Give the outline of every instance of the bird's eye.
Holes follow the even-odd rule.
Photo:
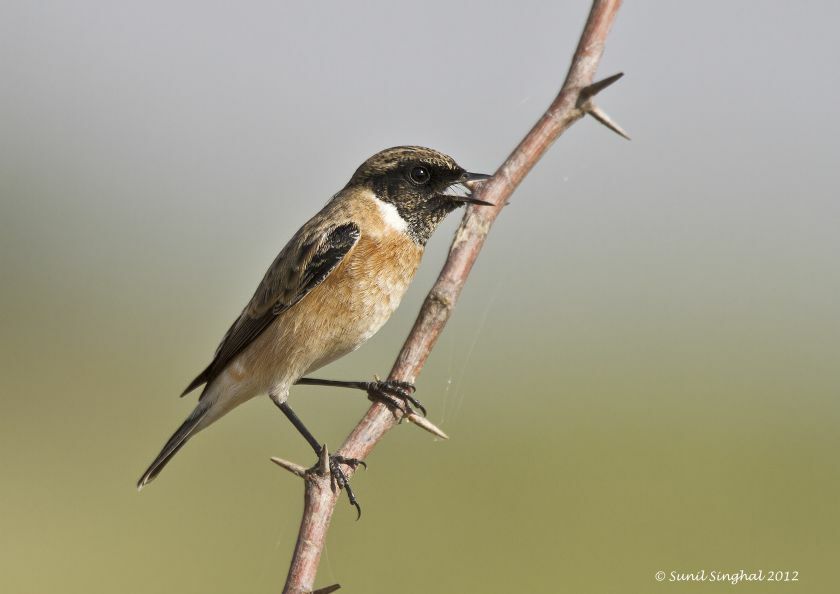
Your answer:
[[[409,179],[414,183],[418,185],[422,185],[427,183],[430,180],[431,176],[429,169],[424,166],[416,166],[410,170],[409,175]]]

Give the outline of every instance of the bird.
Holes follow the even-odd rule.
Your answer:
[[[186,442],[240,404],[266,393],[319,455],[323,447],[288,404],[289,389],[297,383],[363,389],[372,400],[382,400],[405,411],[409,405],[426,411],[413,395],[414,385],[393,381],[341,381],[303,377],[360,347],[382,327],[398,306],[418,268],[428,239],[449,213],[466,204],[492,205],[472,196],[472,191],[490,175],[467,172],[445,153],[419,146],[398,146],[376,153],[361,164],[341,191],[297,231],[273,261],[249,302],[224,336],[208,366],[185,388],[182,397],[203,385],[197,404],[137,482],[138,491],[154,479]],[[334,455],[329,458],[329,471],[340,489],[345,489],[351,504],[362,512],[341,465],[355,468],[361,461]]]

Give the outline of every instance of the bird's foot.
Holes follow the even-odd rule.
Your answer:
[[[345,490],[347,494],[350,504],[356,508],[358,521],[361,515],[361,508],[352,489],[348,478],[340,465],[346,465],[355,471],[358,466],[362,466],[366,469],[367,465],[364,461],[353,458],[349,458],[339,455],[329,455],[328,460],[328,468],[332,482],[340,490]],[[313,472],[320,472],[321,465],[319,463],[309,471]]]
[[[378,380],[371,382],[366,382],[365,388],[368,394],[368,398],[373,401],[379,401],[384,403],[390,407],[400,410],[404,415],[414,412],[413,407],[420,410],[425,418],[427,411],[420,401],[412,395],[416,390],[415,386],[408,382],[392,380]]]

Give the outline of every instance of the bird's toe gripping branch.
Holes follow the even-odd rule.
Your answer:
[[[594,97],[599,93],[620,79],[624,73],[618,73],[594,83],[582,89],[579,95],[577,104],[579,109],[590,115],[599,122],[625,139],[630,140],[630,135],[599,107],[594,102]]]
[[[367,383],[367,389],[370,400],[382,402],[394,410],[400,410],[403,418],[423,429],[442,439],[449,439],[448,435],[426,418],[426,409],[412,394],[415,390],[415,386],[408,382],[393,380],[380,380],[377,377],[376,381]],[[422,416],[416,414],[412,407],[418,409],[422,412]]]
[[[366,462],[353,458],[348,458],[338,455],[333,455],[327,457],[327,464],[332,484],[340,490],[345,490],[347,494],[350,504],[356,508],[357,514],[357,521],[361,516],[361,508],[352,489],[348,478],[340,466],[345,465],[355,470],[360,465],[367,469]],[[319,462],[319,466],[323,469],[323,458]],[[325,446],[324,451],[327,451]]]
[[[415,386],[409,382],[394,380],[380,380],[377,378],[372,382],[367,382],[365,386],[369,399],[373,401],[381,401],[390,406],[401,411],[405,416],[414,411],[408,405],[420,410],[424,417],[427,415],[427,411],[420,401],[415,398],[413,394],[416,390]]]
[[[421,428],[442,439],[448,439],[448,436],[425,417],[426,411],[422,405],[412,394],[415,390],[414,385],[409,382],[397,380],[380,380],[376,377],[374,382],[364,381],[340,381],[305,377],[298,380],[296,384],[340,387],[358,389],[367,392],[369,399],[375,402],[380,402],[387,406],[400,420],[404,418]],[[416,414],[412,407],[419,409],[423,414],[423,416]],[[290,412],[284,411],[288,416]]]
[[[324,477],[329,476],[332,487],[346,491],[350,504],[356,508],[357,514],[357,520],[361,515],[361,508],[350,485],[349,479],[340,466],[345,465],[354,470],[360,466],[367,468],[367,464],[363,461],[358,459],[345,457],[337,454],[333,455],[329,454],[325,444],[320,451],[318,463],[311,468],[307,469],[299,465],[277,457],[272,457],[271,461],[284,469],[301,478],[307,479],[312,475]]]

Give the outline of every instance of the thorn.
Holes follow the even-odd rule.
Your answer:
[[[628,140],[631,140],[630,136],[602,110],[594,104],[591,104],[586,107],[586,112],[608,128],[624,138]]]
[[[582,89],[579,96],[579,104],[588,99],[596,95],[623,77],[624,73],[617,73],[602,80],[594,83]]]
[[[423,429],[442,439],[449,439],[449,436],[426,418],[419,416],[413,412],[410,412],[402,417]]]
[[[310,594],[330,594],[336,591],[341,588],[340,584],[334,584],[330,586],[328,586],[314,591]]]
[[[294,463],[277,457],[272,457],[270,460],[277,465],[293,474],[302,478],[305,478],[306,474],[306,470],[305,468]]]
[[[319,460],[319,471],[322,476],[331,476],[329,465],[329,457],[328,450],[326,444],[324,444],[321,450]]]
[[[577,104],[578,108],[589,114],[606,127],[628,140],[630,140],[630,136],[616,123],[592,101],[593,97],[623,77],[623,73],[618,73],[601,80],[581,89],[579,94]]]

